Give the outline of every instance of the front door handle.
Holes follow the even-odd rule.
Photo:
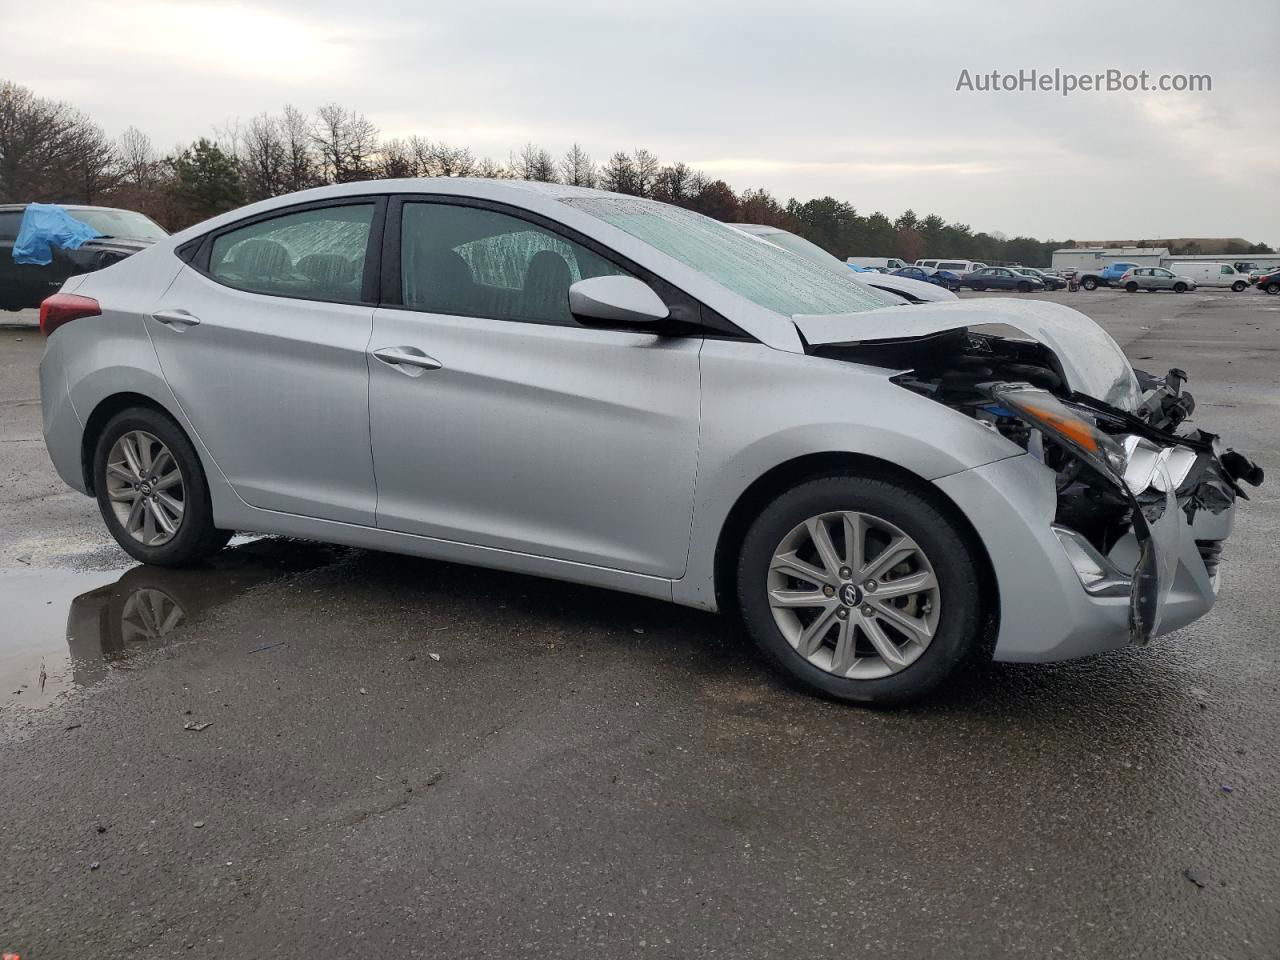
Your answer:
[[[439,361],[416,348],[407,346],[379,348],[373,351],[373,355],[382,362],[394,367],[411,376],[419,376],[426,371],[442,369],[443,364]]]
[[[152,318],[158,322],[174,328],[184,328],[199,325],[200,319],[185,309],[178,309],[159,311],[152,314]]]

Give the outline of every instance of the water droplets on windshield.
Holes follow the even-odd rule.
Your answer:
[[[798,314],[836,314],[867,311],[891,305],[889,301],[853,280],[695,212],[642,198],[607,197],[565,198],[562,202],[610,224],[696,270],[740,296],[787,317]]]

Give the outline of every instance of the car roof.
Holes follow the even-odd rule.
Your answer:
[[[79,211],[112,211],[135,212],[126,208],[79,204],[72,204],[52,202],[52,204],[68,210]],[[22,203],[0,204],[0,212],[11,212],[19,210],[25,210],[29,202]]]

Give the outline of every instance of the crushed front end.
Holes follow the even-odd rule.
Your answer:
[[[1062,631],[1059,640],[1044,639],[1043,650],[1021,637],[1003,638],[996,652],[1001,659],[1051,659],[1088,653],[1127,642],[1140,644],[1199,618],[1210,608],[1220,586],[1222,546],[1231,530],[1236,498],[1247,498],[1241,484],[1261,484],[1261,469],[1205,431],[1189,428],[1195,400],[1183,388],[1187,376],[1178,369],[1161,378],[1113,365],[1092,371],[1093,385],[1114,382],[1107,402],[1076,388],[1089,357],[1076,354],[1068,366],[1043,343],[960,328],[908,339],[826,345],[813,352],[902,371],[892,381],[964,414],[1025,450],[1044,469],[1015,476],[1011,464],[938,484],[958,499],[989,501],[995,489],[1008,517],[1008,541],[990,533],[1005,518],[992,516],[985,537],[1002,587],[1033,595],[1001,598],[1002,616],[1011,616],[1023,633],[1029,630]],[[1018,526],[1023,523],[1059,572],[1069,568],[1076,583],[1064,583],[1065,575],[1035,577],[1036,557],[1026,550]],[[1027,485],[1026,476],[1053,493],[1033,502],[1010,486]],[[1059,605],[1048,593],[1070,587],[1080,593]],[[985,492],[965,489],[981,474],[987,476]]]

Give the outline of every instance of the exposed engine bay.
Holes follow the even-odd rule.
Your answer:
[[[1086,589],[1106,590],[1109,579],[1132,595],[1131,637],[1136,643],[1148,640],[1157,626],[1161,575],[1150,529],[1171,509],[1185,513],[1185,524],[1191,524],[1199,510],[1217,514],[1231,507],[1236,497],[1246,498],[1241,482],[1256,486],[1263,480],[1263,470],[1241,455],[1221,446],[1216,435],[1189,426],[1195,399],[1184,390],[1187,374],[1175,368],[1161,378],[1134,369],[1141,400],[1129,411],[1074,390],[1055,352],[1037,341],[977,332],[962,326],[916,337],[811,346],[810,353],[900,371],[891,379],[900,386],[959,411],[1007,438],[1055,472],[1057,495],[1055,529],[1066,550],[1086,553],[1099,574],[1092,584],[1082,576]],[[1132,574],[1109,569],[1105,557],[1132,531],[1142,549]],[[1215,585],[1221,541],[1196,541],[1209,576]]]

